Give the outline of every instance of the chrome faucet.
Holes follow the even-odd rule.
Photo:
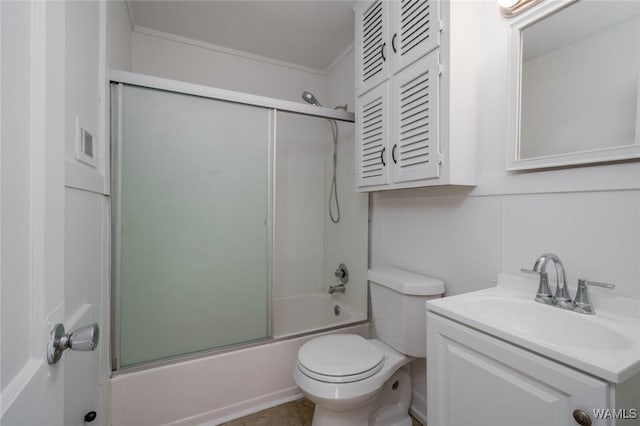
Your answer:
[[[340,293],[344,293],[346,289],[345,286],[348,282],[349,278],[349,273],[347,268],[345,264],[341,263],[335,271],[334,274],[336,278],[340,280],[341,283],[336,285],[331,285],[328,290],[329,294]]]
[[[533,273],[539,275],[540,279],[539,285],[535,300],[541,303],[552,305],[571,305],[572,303],[568,288],[567,288],[565,271],[562,263],[559,257],[552,253],[545,253],[536,260],[532,269],[521,269],[522,272]],[[556,287],[555,294],[553,296],[549,287],[547,268],[548,263],[553,261],[556,271]]]
[[[329,295],[330,294],[339,293],[344,293],[346,289],[344,284],[338,284],[336,285],[331,285],[328,290]]]
[[[545,253],[536,260],[532,269],[521,269],[522,272],[537,274],[540,277],[539,286],[536,294],[535,301],[564,309],[586,314],[594,314],[595,312],[588,291],[588,285],[597,286],[612,289],[616,286],[611,284],[588,281],[584,279],[579,279],[575,300],[572,300],[566,281],[566,277],[564,267],[560,259],[557,255],[550,253]],[[547,266],[549,262],[553,262],[556,270],[557,283],[554,296],[549,287],[548,279]]]

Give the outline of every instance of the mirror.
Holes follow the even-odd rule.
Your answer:
[[[519,170],[604,162],[640,158],[640,1],[573,1],[545,2],[520,18],[512,25],[511,71],[513,75],[510,120],[510,145],[507,170]]]

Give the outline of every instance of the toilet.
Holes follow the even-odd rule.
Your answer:
[[[346,334],[335,334],[322,336],[309,341],[299,349],[297,363],[294,369],[294,381],[306,396],[316,404],[313,419],[312,426],[412,426],[408,412],[412,395],[411,378],[407,364],[417,358],[424,358],[426,354],[426,325],[425,302],[430,299],[442,297],[445,287],[442,281],[389,266],[372,268],[368,272],[370,287],[372,317],[376,339],[367,340],[358,335]]]

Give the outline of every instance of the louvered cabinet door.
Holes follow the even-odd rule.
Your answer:
[[[390,75],[389,40],[389,4],[387,0],[361,1],[354,8],[356,24],[355,40],[356,60],[356,89],[358,96],[363,94],[387,79]]]
[[[422,57],[439,46],[439,34],[440,24],[438,0],[392,0],[390,6],[391,28],[391,58],[392,70],[394,74]]]
[[[411,65],[394,77],[392,91],[392,124],[391,143],[392,179],[393,183],[427,179],[438,178],[440,173],[439,156],[439,72],[437,50]]]
[[[380,85],[359,98],[356,111],[356,180],[358,188],[364,188],[377,185],[384,185],[390,183],[389,162],[390,157],[387,147],[389,136],[389,82]]]

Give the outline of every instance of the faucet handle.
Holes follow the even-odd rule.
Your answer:
[[[582,282],[587,285],[610,289],[614,289],[616,287],[615,284],[599,282],[591,281],[584,279],[580,279],[578,280],[579,286],[581,282]]]
[[[611,289],[615,288],[614,284],[591,281],[584,279],[578,279],[578,286],[574,302],[576,311],[587,314],[595,314],[595,310],[590,299],[590,295],[588,290],[588,286],[594,286]]]
[[[523,268],[521,268],[520,271],[524,273],[536,275],[540,275],[540,272],[534,270]]]

